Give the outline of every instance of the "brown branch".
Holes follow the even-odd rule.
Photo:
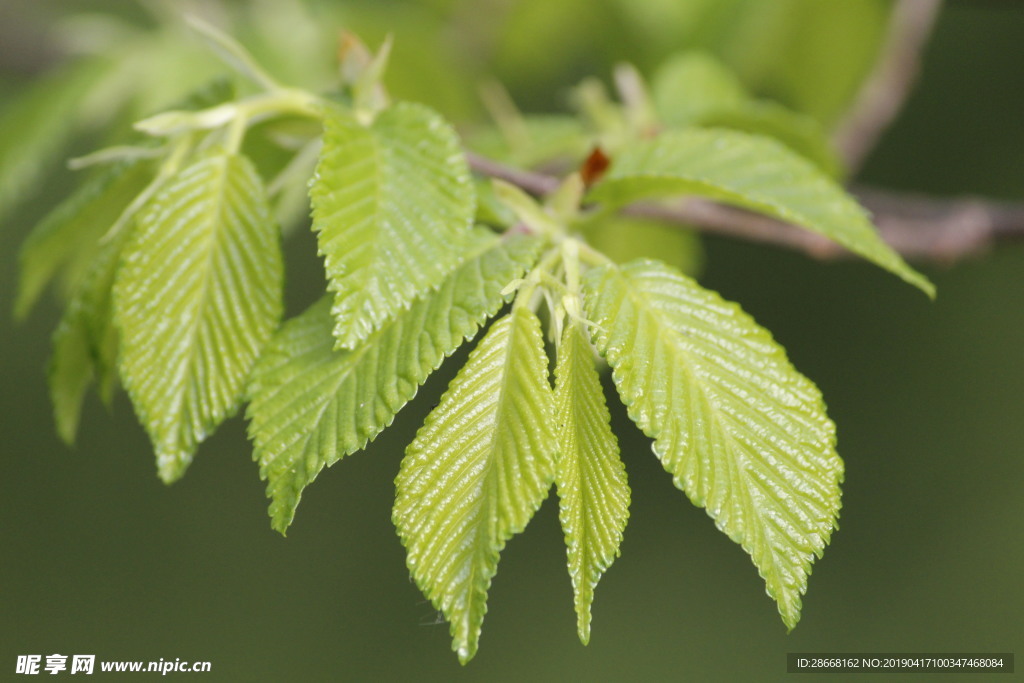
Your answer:
[[[861,203],[871,212],[882,240],[908,259],[950,263],[984,251],[996,243],[1024,240],[1024,203],[1000,203],[974,198],[947,199],[897,193],[864,188],[855,191]],[[822,260],[850,256],[849,252],[823,236],[762,215],[700,199],[688,199],[676,205],[638,204],[626,209],[628,214],[692,225],[700,230],[798,250]]]
[[[998,202],[976,198],[939,198],[862,188],[853,190],[860,201],[872,214],[883,240],[908,259],[952,262],[986,250],[997,242],[1024,241],[1024,203]],[[799,250],[821,260],[850,256],[846,250],[823,236],[766,216],[703,199],[689,198],[673,204],[641,202],[625,208],[624,213],[678,224],[682,227]],[[502,179],[536,195],[545,195],[556,189],[561,181],[556,177],[512,168],[472,153],[466,153],[470,167],[479,174]]]
[[[893,10],[888,30],[876,65],[864,83],[844,121],[840,125],[835,138],[835,144],[851,175],[855,174],[904,105],[920,68],[921,54],[933,28],[941,6],[941,0],[898,0]]]
[[[503,180],[537,196],[541,196],[551,193],[559,187],[561,181],[556,177],[538,173],[517,169],[492,160],[467,150],[465,155],[471,169],[482,175]]]
[[[25,11],[13,6],[6,8],[0,2],[0,70],[21,76],[32,76],[44,72],[63,58],[63,50],[46,34],[46,17],[30,15],[26,21]]]
[[[854,191],[863,205],[871,211],[883,239],[898,252],[910,258],[949,262],[984,251],[995,244],[1024,240],[1024,202],[1000,202],[978,197],[939,198],[867,188],[855,189]]]

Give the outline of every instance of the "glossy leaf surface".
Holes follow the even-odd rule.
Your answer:
[[[310,194],[320,253],[324,256],[329,288],[334,294],[335,335],[338,347],[351,349],[395,315],[409,307],[415,298],[437,287],[462,259],[475,213],[475,195],[466,163],[454,131],[438,114],[420,105],[400,103],[382,112],[368,128],[352,115],[337,108],[326,109],[324,142]]]
[[[619,447],[611,428],[609,415],[590,343],[581,324],[573,322],[566,327],[558,351],[555,394],[558,430],[559,458],[556,473],[556,482],[560,503],[560,519],[567,546],[568,567],[574,590],[578,635],[584,644],[588,643],[590,635],[591,606],[598,581],[617,556],[628,517],[630,495],[625,468],[619,456]]]
[[[212,150],[174,176],[139,216],[137,229],[128,247],[115,286],[116,319],[122,335],[121,376],[139,417],[155,445],[159,475],[168,483],[182,476],[200,442],[237,409],[248,373],[280,319],[283,275],[278,230],[273,221],[260,178],[246,157]]]
[[[465,341],[473,337],[487,318],[495,314],[504,301],[502,288],[525,271],[536,252],[536,239],[525,237],[504,240],[483,229],[475,229],[471,255],[438,288],[414,302],[411,308],[391,319],[352,350],[334,350],[329,296],[283,326],[257,364],[250,383],[249,433],[255,444],[254,458],[260,463],[261,478],[267,479],[274,528],[282,532],[290,525],[303,490],[325,467],[362,448],[386,427],[440,363]]]
[[[725,129],[690,130],[665,133],[656,140],[641,142],[617,155],[607,179],[595,187],[590,197],[617,207],[642,199],[681,195],[697,195],[757,211],[824,235],[857,254],[890,271],[933,297],[934,287],[929,280],[913,269],[879,237],[865,212],[846,192],[810,163],[774,140]]]
[[[497,570],[500,552],[512,535],[521,532],[547,495],[555,472],[555,411],[539,319],[525,307],[514,307],[512,312],[493,324],[410,444],[396,481],[397,495],[392,519],[408,554],[407,565],[418,586],[449,621],[454,648],[463,664],[476,654],[490,583]]]
[[[631,417],[654,442],[653,448],[676,485],[697,505],[705,508],[720,529],[749,553],[789,629],[797,623],[813,559],[823,553],[838,516],[843,465],[835,450],[835,432],[816,386],[793,368],[781,347],[741,309],[672,269],[654,261],[636,261],[621,268],[609,264],[586,273],[586,312],[595,325],[591,334],[598,349],[613,368],[613,379]]]

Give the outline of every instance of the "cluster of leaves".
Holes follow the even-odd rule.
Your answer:
[[[623,102],[615,102],[593,81],[577,89],[577,117],[535,118],[501,107],[495,128],[469,137],[469,145],[517,165],[568,163],[563,185],[541,202],[512,185],[473,178],[458,134],[437,112],[418,104],[391,101],[381,82],[390,44],[373,56],[354,39],[342,46],[340,88],[323,95],[280,84],[235,41],[198,22],[195,27],[250,82],[244,95],[224,86],[205,89],[179,106],[134,124],[145,137],[78,161],[102,169],[36,227],[22,253],[21,311],[60,270],[70,300],[55,334],[50,381],[59,432],[72,441],[84,393],[94,380],[106,401],[122,385],[153,443],[160,477],[171,483],[183,475],[201,442],[244,404],[261,477],[267,481],[272,525],[284,534],[304,491],[324,468],[363,448],[388,425],[447,356],[487,329],[407,450],[396,480],[395,522],[413,579],[450,622],[454,648],[464,663],[476,653],[489,588],[505,543],[522,530],[556,484],[581,641],[588,642],[594,587],[618,554],[631,494],[601,386],[597,355],[606,360],[619,396],[677,486],[750,555],[788,627],[796,625],[812,561],[821,554],[837,521],[843,465],[835,451],[835,432],[816,387],[791,366],[782,348],[751,318],[668,262],[601,252],[593,231],[616,232],[617,210],[634,202],[697,195],[760,212],[823,234],[930,293],[931,285],[879,239],[863,210],[837,185],[838,165],[812,120],[749,96],[725,68],[703,55],[682,55],[667,64],[648,86],[629,68],[618,73]],[[302,206],[307,185],[312,222],[327,278],[325,297],[281,325],[283,279],[279,222]],[[572,171],[596,144],[612,158],[608,173]]]

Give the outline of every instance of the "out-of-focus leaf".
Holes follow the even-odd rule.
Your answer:
[[[53,338],[53,353],[49,368],[49,384],[57,430],[62,439],[70,446],[75,440],[84,393],[93,379],[97,380],[100,397],[109,405],[117,380],[117,359],[119,347],[119,336],[113,320],[113,288],[123,248],[133,232],[126,229],[118,232],[100,246],[91,262],[91,266],[81,279],[65,309]]]
[[[90,89],[105,73],[108,64],[100,60],[83,62],[65,67],[43,77],[0,111],[0,219],[15,205],[32,194],[32,188],[40,179],[40,174],[59,157],[63,146],[79,127],[78,107]]]
[[[62,269],[61,278],[67,295],[90,267],[99,247],[99,239],[111,228],[128,205],[146,186],[153,174],[152,164],[145,161],[123,162],[102,170],[51,211],[36,227],[23,244],[19,255],[20,267],[19,291],[15,306],[15,316],[22,317],[28,313],[49,281]]]
[[[652,78],[651,93],[658,116],[663,124],[670,127],[681,127],[693,124],[702,117],[712,112],[739,108],[748,100],[748,95],[739,79],[726,67],[708,54],[700,52],[686,52],[675,55],[659,67]]]
[[[587,242],[617,263],[621,264],[640,258],[659,259],[693,277],[700,272],[704,263],[704,252],[699,235],[694,230],[676,224],[619,214],[607,214],[588,222],[582,228],[582,234]]]
[[[821,2],[817,0],[740,0],[713,47],[717,55],[740,75],[741,79],[751,91],[779,102],[792,109],[813,116],[829,130],[843,115],[876,61],[893,3],[883,0],[845,0],[841,2]]]
[[[503,131],[491,126],[477,130],[467,140],[469,147],[487,157],[517,166],[530,167],[553,160],[579,161],[586,155],[592,143],[591,137],[577,117],[561,115],[535,115],[522,117],[517,123],[515,132]]]

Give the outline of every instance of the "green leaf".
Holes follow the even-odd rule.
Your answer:
[[[473,132],[467,141],[471,148],[490,158],[521,167],[532,167],[548,161],[566,159],[575,161],[584,158],[592,144],[591,137],[577,117],[562,115],[534,115],[522,117],[509,126],[512,130],[504,131],[495,126],[484,127]]]
[[[560,519],[567,546],[568,567],[574,590],[578,635],[583,644],[589,643],[592,600],[598,581],[617,556],[628,517],[630,493],[617,442],[610,425],[610,417],[594,361],[592,349],[581,324],[574,322],[566,327],[558,351],[555,398],[557,415],[559,458],[556,473],[556,482],[560,503]]]
[[[877,62],[893,7],[893,3],[862,0],[843,2],[821,2],[802,0],[776,0],[765,2],[712,0],[714,5],[734,4],[732,10],[725,8],[727,26],[716,41],[715,48],[751,89],[815,118],[829,128],[847,112],[864,79]]]
[[[832,177],[840,176],[841,164],[819,123],[808,115],[796,112],[770,101],[759,101],[751,98],[737,76],[714,57],[701,52],[686,52],[671,58],[657,70],[653,80],[652,93],[658,117],[667,127],[678,128],[690,126],[721,127],[772,137],[818,166]]]
[[[659,67],[652,79],[651,93],[659,119],[668,127],[682,127],[692,125],[702,117],[714,111],[731,110],[741,107],[748,99],[748,94],[739,79],[726,67],[710,55],[700,52],[686,52],[674,56]]]
[[[475,212],[475,197],[469,171],[454,131],[440,116],[422,105],[400,103],[382,112],[370,127],[364,127],[351,115],[336,108],[326,110],[323,148],[310,193],[320,253],[324,255],[330,290],[334,292],[335,335],[338,347],[351,349],[390,318],[409,307],[416,297],[438,286],[461,260]]]
[[[267,90],[279,89],[281,85],[271,76],[264,69],[250,53],[241,44],[218,28],[194,15],[186,14],[184,18],[187,25],[201,37],[206,44],[224,63],[261,88]]]
[[[210,108],[236,99],[237,95],[235,84],[228,76],[222,75],[212,78],[196,87],[172,104],[163,106],[165,110],[182,110],[197,111]]]
[[[561,227],[559,219],[546,206],[542,206],[538,201],[517,186],[500,179],[492,179],[491,183],[496,199],[510,209],[516,218],[528,227],[532,232],[540,234],[556,234]]]
[[[781,347],[739,307],[656,261],[638,261],[621,268],[611,265],[590,270],[585,277],[585,306],[597,348],[613,369],[613,379],[632,419],[654,440],[653,448],[676,485],[697,505],[706,508],[718,527],[750,554],[789,629],[797,624],[813,558],[822,554],[838,516],[843,465],[835,450],[835,432],[816,386],[792,367]]]
[[[47,284],[62,269],[66,292],[72,290],[90,268],[97,253],[101,248],[100,239],[111,228],[128,205],[145,187],[153,175],[153,164],[143,161],[134,161],[115,165],[98,173],[55,208],[39,223],[23,244],[19,255],[20,267],[19,291],[15,306],[15,316],[24,317],[32,307]]]
[[[686,194],[699,195],[757,211],[821,234],[893,273],[934,297],[934,287],[929,280],[912,268],[878,236],[865,212],[845,191],[812,165],[774,140],[723,129],[671,131],[653,140],[640,142],[614,158],[609,175],[592,190],[590,198],[616,207],[646,198]]]
[[[704,127],[721,127],[774,138],[790,149],[813,163],[832,178],[842,176],[842,163],[819,123],[812,117],[788,109],[773,102],[752,100],[735,109],[726,109],[706,112],[694,122]]]
[[[641,258],[655,258],[665,262],[690,275],[698,274],[704,263],[704,254],[700,238],[693,229],[661,221],[619,214],[605,214],[594,217],[581,226],[581,232],[589,244],[619,264]]]
[[[320,139],[315,139],[299,150],[268,186],[268,192],[273,198],[273,206],[275,217],[282,228],[283,235],[288,236],[300,225],[308,226],[310,217],[309,180],[314,174],[321,143]]]
[[[71,446],[74,442],[80,419],[81,409],[85,394],[94,377],[94,363],[91,355],[87,327],[79,307],[69,308],[62,317],[53,338],[53,353],[50,361],[48,376],[50,392],[58,434],[65,443]]]
[[[278,231],[272,220],[262,184],[250,161],[242,156],[213,150],[175,174],[139,216],[137,229],[126,250],[115,288],[115,316],[122,335],[121,378],[156,449],[159,475],[168,483],[183,475],[199,443],[237,409],[247,375],[278,322],[282,307],[282,267]]]
[[[503,304],[502,288],[525,271],[535,256],[538,239],[524,236],[503,240],[485,229],[474,229],[471,256],[435,290],[415,302],[411,308],[384,324],[353,350],[334,350],[329,296],[283,326],[257,363],[250,380],[249,433],[255,444],[254,458],[259,462],[261,477],[269,481],[266,494],[273,499],[269,511],[275,528],[283,534],[291,522],[303,491],[325,467],[362,448],[392,422],[393,417],[415,394],[420,386],[448,355],[477,333],[478,328]]]
[[[397,494],[393,520],[408,554],[407,565],[418,586],[449,621],[454,649],[464,665],[477,650],[489,587],[498,565],[500,551],[514,534],[522,531],[547,494],[554,477],[555,455],[554,405],[539,321],[526,307],[514,306],[512,312],[495,323],[473,352],[407,450],[396,483]]]
[[[49,371],[49,384],[58,433],[69,446],[74,442],[85,391],[94,378],[98,381],[100,397],[109,405],[117,382],[117,358],[119,347],[119,339],[113,319],[112,293],[122,251],[132,232],[124,229],[102,245],[93,259],[92,266],[86,274],[66,307],[54,336],[53,345],[54,349]]]
[[[478,177],[473,179],[477,198],[477,207],[476,222],[486,225],[497,227],[509,227],[515,224],[516,220],[515,214],[497,197],[492,182],[489,178],[482,178]]]
[[[0,116],[0,177],[0,217],[24,197],[39,180],[46,167],[55,161],[63,145],[77,129],[77,106],[104,72],[105,67],[100,61],[90,61],[62,68],[43,77],[24,92],[21,97],[5,108]]]
[[[127,222],[132,216],[125,213],[134,200],[145,190],[155,174],[155,162],[141,156],[131,160],[115,163],[94,173],[71,195],[55,207],[33,230],[22,246],[19,256],[21,272],[15,310],[16,317],[24,317],[32,307],[49,281],[57,276],[61,293],[69,299],[105,247],[105,240],[121,241],[119,235],[106,236],[108,232],[117,221]],[[223,79],[216,79],[195,90],[179,102],[176,108],[192,110],[214,106],[234,97],[234,85]],[[152,140],[145,140],[136,148],[139,152],[158,151]]]

